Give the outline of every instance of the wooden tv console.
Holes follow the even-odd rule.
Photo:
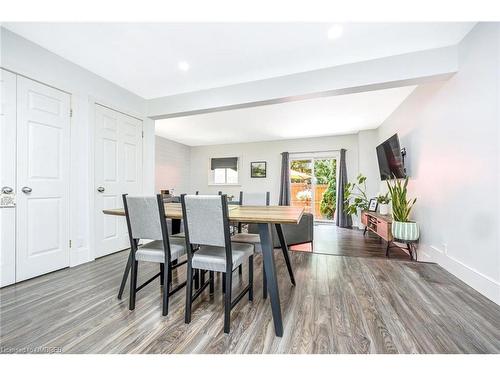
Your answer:
[[[392,219],[391,215],[382,215],[376,212],[366,211],[361,212],[361,222],[365,227],[363,235],[365,235],[367,231],[373,232],[374,233],[387,242],[386,255],[389,258],[389,253],[390,247],[397,247],[403,250],[408,252],[410,260],[417,260],[416,247],[412,244],[408,242],[407,245],[407,249],[402,248],[393,243],[394,239],[392,232]],[[397,240],[399,242],[403,241]]]
[[[361,214],[361,223],[365,226],[364,235],[368,230],[376,234],[387,242],[391,242],[393,239],[391,228],[392,226],[392,217],[389,215],[382,215],[376,212],[364,211]]]

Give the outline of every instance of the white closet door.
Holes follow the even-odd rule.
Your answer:
[[[70,222],[69,209],[70,165],[70,95],[61,91],[19,76],[17,80],[17,241],[16,264],[16,282],[69,266],[69,244]]]
[[[16,75],[0,68],[0,188],[5,192],[9,192],[11,188],[14,194],[16,190]],[[0,207],[0,287],[6,286],[15,282],[15,273],[16,251],[15,247],[16,227],[16,207]]]
[[[122,194],[138,195],[142,193],[142,121],[96,104],[95,113],[96,124],[95,161],[95,213],[96,257],[103,256],[129,247],[129,242],[125,218],[106,215],[102,213],[102,209],[123,207]]]

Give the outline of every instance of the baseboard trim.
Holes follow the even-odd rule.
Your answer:
[[[500,305],[500,282],[483,273],[472,267],[467,265],[458,259],[452,256],[440,249],[434,246],[430,246],[420,253],[426,258],[436,262],[446,270],[497,304]]]

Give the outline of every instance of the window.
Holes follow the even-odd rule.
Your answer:
[[[226,157],[224,158],[210,158],[209,183],[212,184],[218,184],[222,185],[231,184],[238,184],[238,157]]]

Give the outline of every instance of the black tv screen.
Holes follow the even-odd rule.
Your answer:
[[[406,174],[403,161],[398,135],[395,134],[376,148],[381,180],[386,180],[391,178],[394,176],[397,178],[405,178]]]

